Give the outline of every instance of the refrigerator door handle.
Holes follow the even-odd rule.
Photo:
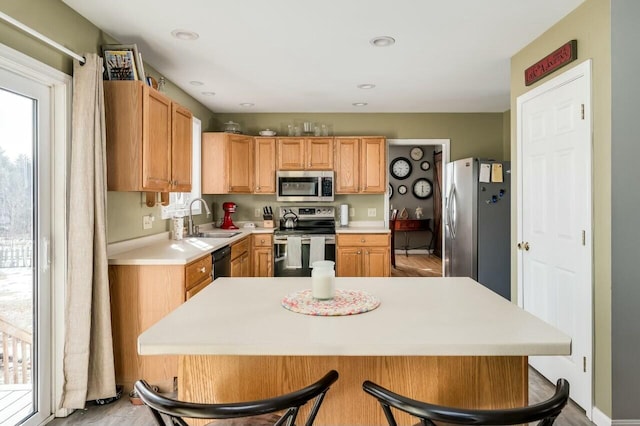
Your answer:
[[[457,229],[456,219],[453,215],[453,205],[455,201],[456,193],[455,184],[452,185],[450,192],[449,203],[448,208],[448,212],[447,214],[450,227],[451,236],[454,240],[456,237],[456,227]]]

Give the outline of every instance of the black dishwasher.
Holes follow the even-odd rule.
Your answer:
[[[217,250],[212,253],[213,275],[214,280],[220,277],[231,277],[231,264],[230,260],[231,256],[231,248],[228,246],[226,246]]]

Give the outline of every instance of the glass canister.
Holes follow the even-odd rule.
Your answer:
[[[335,292],[335,271],[334,269],[335,261],[315,261],[312,265],[312,296],[314,299],[325,300],[333,299]]]

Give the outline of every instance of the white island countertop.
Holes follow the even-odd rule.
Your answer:
[[[310,316],[292,312],[282,307],[281,302],[285,295],[311,287],[311,278],[220,278],[139,336],[138,349],[141,355],[172,354],[195,355],[246,355],[421,356],[448,356],[469,355],[492,356],[565,355],[571,354],[571,339],[559,330],[538,319],[469,278],[336,278],[336,288],[365,290],[379,298],[381,303],[377,309],[360,315],[330,317]]]

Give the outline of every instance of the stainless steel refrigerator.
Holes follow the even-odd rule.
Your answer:
[[[446,190],[445,208],[443,213],[445,228],[445,276],[469,276],[505,298],[510,299],[510,176],[510,162],[483,160],[467,158],[446,164]]]

